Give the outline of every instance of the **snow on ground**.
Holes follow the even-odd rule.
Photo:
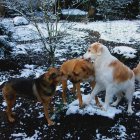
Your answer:
[[[83,11],[79,9],[62,9],[62,14],[65,15],[87,15],[87,12]]]
[[[101,37],[100,38],[105,40],[112,41],[116,42],[123,43],[133,44],[137,42],[140,42],[140,20],[134,20],[130,21],[126,20],[120,20],[118,21],[105,21],[107,22],[100,21],[94,22],[90,22],[86,24],[82,23],[79,23],[75,24],[74,28],[79,29],[87,29],[95,31],[98,31],[101,35]]]
[[[116,125],[112,127],[109,131],[112,132],[117,132],[118,133],[117,138],[118,139],[122,140],[126,140],[126,135],[127,137],[126,130],[125,126],[116,124]],[[96,135],[97,139],[106,140],[115,140],[115,138],[109,138],[105,136],[104,136],[101,134],[100,133],[97,128],[96,133]]]
[[[34,75],[36,78],[43,74],[45,72],[43,68],[44,67],[38,67],[35,65],[30,65],[26,64],[24,69],[21,70],[21,74],[20,77],[24,77],[28,78],[30,76]]]
[[[140,91],[135,91],[133,95],[134,96],[136,97],[134,98],[139,98],[140,100]]]
[[[126,46],[117,46],[112,49],[112,53],[114,53],[124,56],[126,58],[134,58],[138,56],[136,56],[137,50]]]
[[[21,16],[18,16],[14,18],[13,21],[15,26],[24,25],[25,25],[29,24],[28,20],[25,18]]]
[[[100,109],[102,108],[98,108],[95,104],[95,102],[93,99],[89,104],[88,102],[90,99],[90,95],[82,95],[83,103],[84,105],[85,103],[85,108],[81,109],[80,107],[79,109],[79,101],[77,100],[73,101],[72,103],[68,105],[68,109],[66,113],[67,115],[74,114],[79,114],[83,115],[87,114],[91,115],[95,115],[95,114],[111,118],[113,119],[114,118],[116,114],[118,114],[122,112],[120,109],[116,109],[115,107],[109,107],[107,111],[104,111]],[[100,99],[100,101],[103,106],[103,103],[101,101]]]
[[[25,25],[19,26],[14,27],[14,31],[12,35],[12,39],[16,41],[24,41],[35,40],[40,38],[38,33],[37,30],[34,25],[30,24],[29,25]]]
[[[130,20],[132,21],[126,20],[120,20],[118,21],[110,21],[102,22],[104,21],[88,22],[86,25],[85,23],[69,22],[70,23],[63,21],[62,23],[62,21],[58,23],[58,31],[60,31],[66,33],[73,34],[73,36],[77,36],[82,33],[83,33],[84,37],[88,36],[83,32],[79,32],[79,29],[88,29],[92,31],[98,31],[101,35],[101,37],[100,38],[105,40],[117,42],[122,43],[133,44],[139,42],[140,42],[140,20]],[[26,25],[22,26],[14,26],[13,21],[12,19],[5,19],[0,23],[6,28],[7,28],[13,32],[11,36],[14,40],[18,41],[22,41],[35,40],[40,38],[38,34],[37,30],[33,24]],[[38,23],[39,28],[42,33],[44,37],[48,37],[48,34],[46,25],[43,23],[39,24]]]
[[[61,47],[59,44],[55,51],[56,57],[60,58],[60,61],[64,61],[66,58],[62,57],[64,53],[68,52],[75,52],[79,55],[84,47],[86,46],[85,39],[88,35],[88,33],[78,29],[89,29],[94,31],[98,31],[101,35],[101,39],[123,43],[132,44],[140,41],[140,20],[136,20],[132,21],[120,20],[122,21],[113,21],[101,22],[101,21],[86,23],[88,24],[80,23],[59,23],[59,31],[64,32],[65,30],[68,35],[63,37],[61,41]],[[83,115],[86,114],[92,115],[96,114],[102,116],[108,117],[114,119],[115,115],[121,113],[123,108],[121,106],[119,110],[114,107],[109,107],[107,113],[96,107],[93,100],[90,104],[86,104],[90,95],[83,95],[83,100],[86,105],[84,109],[79,109],[78,99],[69,104],[66,114],[68,115],[78,113]],[[31,24],[22,26],[14,26],[12,18],[9,20],[3,20],[2,23],[9,31],[13,32],[11,35],[12,38],[17,41],[26,41],[35,40],[40,38],[35,27]],[[35,52],[43,52],[43,47],[40,41],[29,44],[31,43],[23,44],[18,44],[14,49],[14,54],[26,54],[29,50]],[[15,77],[27,77],[33,75],[37,77],[46,71],[44,67],[39,67],[35,65],[30,65],[26,64],[24,69],[21,70],[19,75],[15,75]],[[35,130],[34,135],[29,137],[23,130],[23,133],[16,133],[16,131],[11,134],[11,138],[18,139],[19,137],[23,139],[39,139],[40,131]],[[126,133],[126,127],[120,124],[117,124],[111,128],[109,132],[118,131],[118,139],[125,139]],[[48,34],[46,30],[46,26],[43,24],[38,24],[41,31],[45,37],[48,37]],[[96,137],[99,139],[105,139],[109,140],[110,139],[101,134],[97,129]],[[34,108],[28,107],[30,112],[34,111],[34,109],[38,109],[43,108],[41,104],[37,103]],[[135,52],[126,48],[120,51],[121,53],[126,54],[129,52],[129,57],[131,52]],[[136,91],[134,94],[134,98],[140,99],[140,92]],[[1,83],[9,78],[4,75],[1,75]],[[6,106],[5,100],[0,107],[3,112]],[[40,111],[38,113],[38,118],[44,117],[44,112]],[[71,138],[72,134],[68,132],[66,135],[67,138]],[[30,113],[26,112],[22,117],[30,116]],[[16,104],[15,108],[20,108],[22,104]],[[48,126],[46,124],[43,126],[45,131],[48,129]],[[62,87],[58,85],[57,90],[62,91]],[[68,90],[72,87],[71,83],[68,83]],[[137,112],[135,115],[139,117],[140,116],[140,112]],[[77,45],[80,41],[80,45],[78,47]],[[69,47],[71,47],[71,51],[69,51]],[[84,88],[80,89],[84,92]],[[61,101],[58,99],[57,103]],[[119,50],[114,50],[117,51]]]

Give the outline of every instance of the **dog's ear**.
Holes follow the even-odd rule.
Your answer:
[[[57,75],[56,73],[52,73],[49,77],[49,79],[54,79],[58,76]]]
[[[98,47],[97,51],[97,55],[100,56],[102,52],[103,48],[101,46],[99,47]]]
[[[103,48],[101,44],[97,44],[94,46],[94,50],[98,56],[101,55],[101,54],[103,50]]]

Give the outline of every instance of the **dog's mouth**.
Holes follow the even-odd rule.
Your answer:
[[[82,56],[82,59],[87,60],[85,61],[91,62],[91,58],[84,58],[84,56]]]

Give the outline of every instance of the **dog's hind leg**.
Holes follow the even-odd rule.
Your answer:
[[[79,107],[82,108],[83,106],[83,102],[80,88],[80,83],[79,82],[74,85],[76,85],[77,95],[77,96],[79,100]]]
[[[15,93],[11,93],[10,94],[11,90],[7,90],[11,88],[6,88],[6,85],[3,89],[3,95],[5,100],[7,104],[6,112],[8,119],[10,122],[14,122],[15,120],[12,115],[14,115],[13,111],[12,113],[12,108],[16,100],[16,96]]]
[[[115,87],[113,86],[115,85],[111,85],[112,86],[108,86],[106,89],[105,102],[104,106],[103,107],[103,108],[106,112],[108,108],[113,99],[114,98],[112,97],[118,93],[118,89]]]
[[[111,104],[113,106],[117,106],[118,104],[121,100],[123,96],[123,94],[124,93],[120,92],[118,93],[117,93],[116,97],[117,97],[116,101]]]
[[[63,91],[62,94],[63,103],[66,104],[66,96],[67,84],[67,80],[62,80],[62,87]]]
[[[127,90],[125,96],[128,102],[128,107],[127,112],[131,114],[133,113],[132,107],[131,103],[132,105],[133,94],[134,90],[132,89],[133,90],[129,90],[131,89]]]

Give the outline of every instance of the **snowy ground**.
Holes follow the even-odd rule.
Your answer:
[[[16,123],[12,125],[8,123],[4,113],[1,112],[5,110],[6,105],[2,98],[2,96],[0,93],[0,111],[2,115],[0,116],[1,124],[0,135],[2,139],[32,139],[32,140],[45,138],[52,139],[80,139],[85,137],[85,135],[87,139],[109,139],[113,140],[118,139],[118,140],[133,139],[139,139],[140,137],[139,133],[140,129],[140,86],[137,82],[136,92],[134,94],[133,106],[135,113],[131,116],[126,113],[126,103],[124,99],[117,108],[111,107],[108,112],[102,111],[94,105],[94,101],[83,109],[79,109],[77,100],[74,100],[75,97],[68,91],[69,103],[67,107],[63,107],[61,97],[62,87],[58,85],[57,89],[56,98],[52,100],[55,101],[55,105],[57,112],[53,117],[56,122],[56,125],[52,127],[48,127],[45,119],[41,104],[27,99],[19,98],[18,97],[17,102],[14,108],[17,114],[16,119],[17,119]],[[119,44],[123,43],[127,45],[125,46],[131,45],[131,47],[140,46],[140,20],[130,21],[120,20],[122,21],[92,22],[86,24],[82,23],[69,23],[67,22],[59,24],[59,30],[65,34],[57,41],[57,46],[55,53],[56,58],[57,62],[57,66],[60,66],[65,60],[81,56],[84,52],[85,48],[92,42],[86,40],[89,39],[89,33],[85,30],[97,31],[101,34],[100,39],[116,42]],[[13,56],[21,55],[19,54],[26,55],[30,52],[38,54],[43,53],[43,47],[41,43],[38,39],[40,39],[37,32],[35,28],[32,24],[19,26],[14,26],[12,19],[8,20],[6,19],[2,21],[2,22],[7,30],[7,32],[12,32],[11,38],[16,44],[15,48],[14,46]],[[41,66],[36,64],[28,64],[28,63],[24,65],[24,68],[19,70],[16,74],[11,71],[4,71],[0,72],[1,83],[6,80],[10,77],[27,77],[32,76],[37,77],[45,71],[47,66],[45,63]],[[91,91],[89,86],[86,82],[85,84],[81,84],[81,88],[83,95],[83,99],[85,103],[88,99],[89,95]],[[48,35],[46,31],[45,32],[46,26],[43,24],[39,24],[41,31],[46,38]],[[128,54],[128,56],[132,56],[129,54],[135,53],[134,50],[126,49],[125,52],[121,51],[123,53]],[[104,99],[104,94],[101,94],[100,96],[102,103]],[[70,83],[69,83],[68,89],[72,88]],[[27,42],[32,40],[32,43]]]

